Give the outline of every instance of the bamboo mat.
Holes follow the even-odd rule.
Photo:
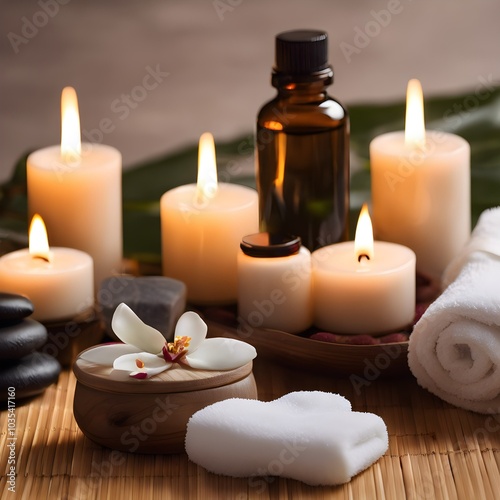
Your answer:
[[[312,487],[297,481],[274,478],[237,479],[210,474],[189,461],[186,455],[139,455],[122,453],[100,447],[84,437],[73,418],[72,405],[76,379],[70,371],[63,372],[57,385],[52,386],[42,395],[16,408],[17,470],[16,493],[9,492],[6,485],[7,457],[7,411],[0,413],[1,499],[140,499],[294,499],[500,499],[500,419],[456,409],[418,387],[411,377],[375,380],[359,390],[347,379],[309,373],[280,366],[265,359],[256,359],[254,368],[260,399],[271,400],[293,390],[320,390],[340,393],[352,402],[354,410],[375,412],[385,420],[389,433],[390,449],[378,462],[345,485],[334,487]]]

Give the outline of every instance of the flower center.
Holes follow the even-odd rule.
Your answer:
[[[145,365],[143,361],[141,359],[137,358],[135,362],[136,362],[136,365],[138,369],[143,369]]]
[[[181,353],[189,347],[191,339],[191,337],[185,336],[180,337],[178,336],[174,338],[174,342],[167,342],[167,348],[168,352],[176,355]]]
[[[178,362],[187,354],[189,345],[190,345],[191,337],[185,336],[176,336],[173,342],[166,342],[162,350],[164,358],[167,362]]]

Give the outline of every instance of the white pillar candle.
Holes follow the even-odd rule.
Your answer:
[[[39,235],[42,239],[38,247],[32,241],[38,237],[34,232],[37,227],[37,221],[35,217],[30,232],[30,249],[24,249],[9,253],[0,258],[0,290],[4,292],[20,294],[28,297],[34,303],[34,311],[32,318],[41,321],[52,321],[70,318],[93,306],[94,302],[93,265],[92,259],[89,255],[81,251],[73,249],[56,247],[48,248],[48,244],[44,244],[44,237]]]
[[[420,120],[411,115],[412,87],[419,89],[418,81],[409,81],[406,131],[388,133],[375,138],[370,145],[370,154],[374,232],[377,239],[400,243],[413,249],[417,256],[417,272],[438,283],[445,268],[466,243],[470,235],[470,146],[464,139],[456,135],[442,132],[425,132],[423,120],[423,106],[420,87]]]
[[[183,281],[186,285],[188,301],[198,304],[220,304],[237,302],[237,255],[242,237],[258,231],[258,196],[255,190],[239,185],[224,183],[217,183],[215,153],[212,135],[204,134],[200,139],[198,179],[197,184],[184,185],[166,192],[161,199],[161,218],[163,275]]]
[[[238,320],[242,323],[241,328],[248,332],[254,327],[258,327],[281,330],[290,333],[300,333],[312,325],[312,282],[311,255],[308,249],[301,246],[300,238],[259,233],[247,236],[243,239],[238,257]]]
[[[370,227],[364,235],[357,230],[356,241],[345,242],[324,247],[312,252],[314,323],[319,328],[332,332],[343,334],[370,334],[374,335],[397,331],[411,324],[415,313],[415,253],[409,248],[396,244],[371,240],[371,224],[366,225]],[[366,207],[360,216],[359,228],[363,217],[369,217]],[[366,244],[361,241],[363,237],[369,239]]]
[[[27,162],[27,182],[29,214],[39,213],[45,221],[50,239],[52,244],[81,250],[90,254],[94,258],[95,287],[106,277],[121,271],[122,258],[121,160],[121,153],[115,149],[106,145],[84,143],[80,149],[80,142],[77,104],[75,91],[65,89],[63,95],[72,97],[74,109],[69,115],[75,125],[74,136],[68,137],[68,120],[64,123],[61,147],[53,146],[36,151],[29,156]]]

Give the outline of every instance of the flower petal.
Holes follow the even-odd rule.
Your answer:
[[[130,372],[130,375],[135,377],[136,373],[146,373],[148,377],[155,375],[164,371],[171,367],[172,363],[166,362],[163,358],[156,355],[145,352],[137,352],[130,354],[126,354],[116,359],[113,364],[113,368],[117,370],[122,370]],[[144,368],[138,371],[137,361],[139,358],[144,364]]]
[[[140,351],[135,346],[119,343],[114,343],[95,347],[80,354],[79,358],[92,363],[107,366],[113,366],[113,363],[116,358],[121,356]]]
[[[176,325],[175,332],[175,337],[179,337],[186,336],[191,338],[190,344],[188,350],[189,353],[195,352],[205,339],[208,328],[206,324],[197,313],[189,311],[183,314],[179,319]]]
[[[254,347],[244,342],[235,339],[223,338],[211,338],[205,340],[198,349],[194,352],[189,351],[187,355],[184,357],[183,361],[193,368],[199,369],[216,370],[230,370],[244,365],[256,357],[257,353]]]
[[[141,351],[145,351],[153,354],[157,354],[161,352],[166,340],[160,332],[154,328],[145,324],[125,303],[120,303],[115,311],[112,320],[112,329],[119,339],[128,344],[135,346]]]

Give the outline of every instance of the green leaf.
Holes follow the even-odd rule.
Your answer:
[[[443,130],[460,135],[469,141],[471,146],[472,214],[474,223],[483,210],[500,204],[500,87],[489,91],[485,86],[480,92],[475,91],[455,96],[439,97],[426,99],[425,109],[427,129]],[[197,145],[193,145],[175,153],[141,163],[123,174],[123,205],[124,249],[125,255],[143,262],[158,264],[161,258],[159,203],[162,193],[179,185],[196,182],[197,154]],[[379,134],[404,128],[405,102],[375,105],[365,104],[350,106],[352,171],[351,182],[351,235],[362,203],[370,198],[369,151],[369,142]],[[26,236],[27,230],[26,163],[27,154],[24,154],[16,165],[11,179],[0,187],[0,243],[6,230]],[[246,135],[229,142],[216,144],[220,181],[255,186],[253,154],[253,136]]]

